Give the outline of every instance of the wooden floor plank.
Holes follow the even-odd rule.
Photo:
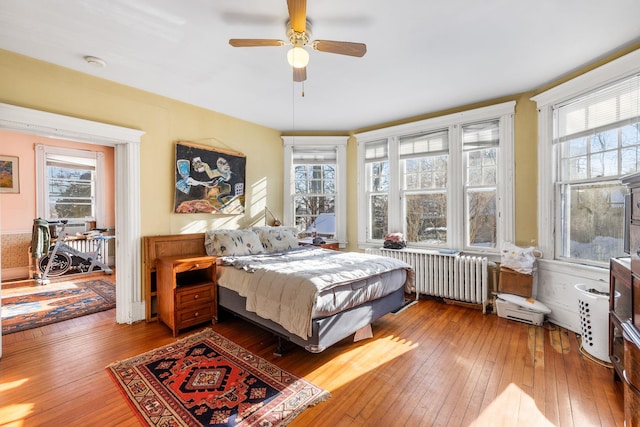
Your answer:
[[[292,344],[283,357],[273,355],[276,341],[268,332],[231,316],[211,328],[269,361],[326,389],[332,394],[331,399],[305,410],[289,426],[405,426],[416,425],[471,426],[572,426],[583,425],[622,426],[623,418],[621,385],[613,379],[612,371],[585,358],[580,354],[575,334],[553,325],[544,328],[511,321],[464,307],[446,304],[432,299],[424,299],[396,316],[388,314],[373,324],[374,338],[354,343],[350,337],[319,354],[312,354]],[[168,328],[156,322],[115,325],[115,309],[79,319],[3,336],[3,356],[0,360],[0,419],[8,425],[139,425],[137,419],[105,370],[110,363],[140,354],[175,341]],[[199,327],[181,333],[181,338],[203,328]]]

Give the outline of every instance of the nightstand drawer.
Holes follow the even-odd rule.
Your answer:
[[[173,267],[176,273],[181,273],[189,271],[196,270],[206,269],[212,266],[216,261],[205,260],[207,261],[191,261],[187,262],[175,263]]]
[[[213,312],[213,305],[210,303],[204,305],[194,306],[193,308],[180,310],[176,313],[177,317],[177,325],[179,329],[189,326],[211,321],[214,317]]]
[[[183,288],[177,288],[176,293],[176,308],[179,309],[190,305],[197,304],[211,303],[214,298],[214,287],[213,282],[209,284],[196,286],[191,286]]]

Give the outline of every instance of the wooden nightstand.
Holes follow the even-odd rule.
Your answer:
[[[210,321],[215,324],[217,317],[216,258],[210,256],[188,255],[182,256],[158,257],[157,262],[158,278],[157,283],[158,319],[171,329],[175,338],[181,329]]]
[[[300,239],[298,240],[299,246],[318,246],[327,249],[335,250],[339,250],[339,242],[334,240],[327,240],[326,243],[316,244],[313,243],[313,239],[311,238],[307,238],[309,239]]]

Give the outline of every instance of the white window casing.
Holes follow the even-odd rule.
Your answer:
[[[95,185],[95,217],[96,225],[99,229],[108,225],[105,222],[105,214],[104,210],[105,204],[104,153],[100,152],[67,148],[38,144],[35,146],[36,174],[36,213],[37,217],[45,219],[50,219],[50,213],[48,208],[49,194],[49,189],[46,168],[47,155],[58,155],[72,157],[82,157],[95,160],[95,172],[96,176]]]
[[[286,225],[294,225],[294,197],[292,189],[293,181],[294,147],[305,148],[335,148],[336,158],[336,183],[335,206],[335,237],[342,249],[347,246],[346,194],[346,181],[347,173],[346,169],[347,157],[347,145],[348,137],[326,136],[282,136],[284,147],[284,180],[283,203],[283,223]]]
[[[367,235],[368,225],[368,205],[365,187],[366,183],[365,166],[365,149],[368,143],[387,139],[389,149],[389,171],[391,184],[389,202],[388,232],[403,230],[403,219],[400,214],[401,210],[399,165],[400,161],[398,150],[393,148],[397,146],[401,136],[416,134],[447,128],[449,136],[449,157],[447,186],[449,195],[454,194],[456,198],[448,196],[447,223],[451,230],[447,235],[447,245],[455,249],[483,252],[479,247],[464,248],[464,204],[462,195],[464,184],[462,137],[462,125],[499,118],[500,126],[500,137],[496,208],[497,212],[497,247],[490,251],[497,252],[501,241],[514,242],[514,189],[513,174],[514,170],[513,129],[513,117],[515,109],[515,100],[490,106],[377,130],[356,134],[358,145],[358,243],[360,248],[380,246],[381,240],[372,239]]]
[[[530,99],[537,103],[538,113],[538,224],[539,233],[538,245],[544,255],[544,259],[553,259],[557,257],[555,221],[556,217],[559,213],[555,184],[558,180],[555,153],[553,147],[554,133],[553,106],[577,97],[640,72],[640,49],[632,52],[535,96]]]

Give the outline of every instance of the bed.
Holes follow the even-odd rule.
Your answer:
[[[360,253],[335,251],[314,247],[299,247],[295,230],[287,227],[256,227],[251,229],[233,230],[212,230],[205,233],[206,254],[218,257],[218,306],[270,331],[278,337],[279,343],[276,353],[283,352],[283,341],[290,341],[313,353],[321,352],[342,339],[370,328],[371,323],[386,314],[400,309],[405,302],[405,294],[414,291],[414,276],[410,265],[396,259]]]

